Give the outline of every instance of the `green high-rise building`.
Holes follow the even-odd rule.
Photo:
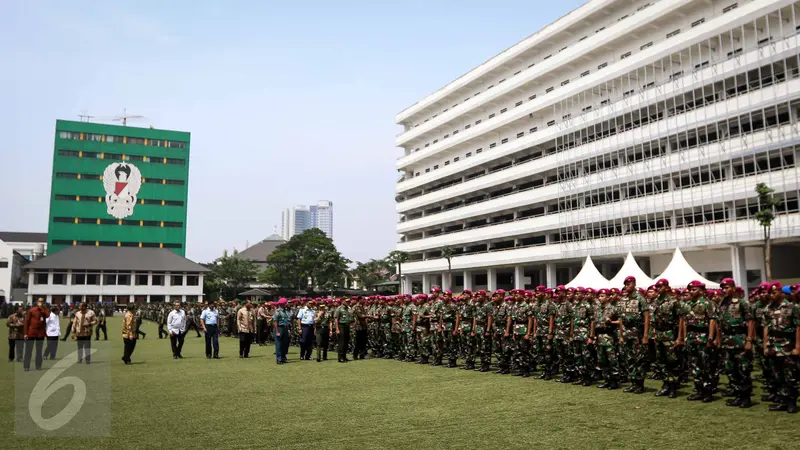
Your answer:
[[[134,247],[157,247],[169,249],[185,257],[190,138],[190,133],[185,132],[81,122],[58,120],[56,124],[48,235],[48,254],[52,254],[66,247],[76,245]]]

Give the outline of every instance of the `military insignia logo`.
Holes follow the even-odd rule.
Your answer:
[[[123,219],[132,215],[137,201],[137,196],[141,186],[142,181],[142,177],[138,168],[132,164],[124,163],[112,163],[105,170],[103,176],[103,183],[106,194],[107,213],[117,219]]]

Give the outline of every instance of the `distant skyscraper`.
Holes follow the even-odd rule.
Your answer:
[[[282,214],[282,234],[283,239],[288,241],[291,237],[304,231],[313,228],[317,228],[324,232],[329,238],[333,238],[333,209],[332,202],[328,201],[319,201],[317,205],[305,206],[307,205],[300,205],[285,209]]]

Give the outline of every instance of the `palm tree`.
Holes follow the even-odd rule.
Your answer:
[[[765,246],[764,255],[764,260],[767,280],[772,280],[771,257],[771,226],[776,216],[775,209],[780,202],[774,195],[775,190],[771,188],[764,183],[758,183],[755,188],[758,198],[760,210],[754,215],[755,219],[763,229]]]
[[[449,246],[445,246],[441,248],[441,257],[447,260],[448,266],[447,277],[448,275],[448,288],[452,290],[451,260],[455,252],[453,248]]]
[[[387,260],[391,263],[397,265],[398,271],[398,279],[400,283],[398,290],[398,294],[403,294],[402,269],[402,264],[409,260],[409,255],[407,252],[401,251],[396,250],[389,253]]]

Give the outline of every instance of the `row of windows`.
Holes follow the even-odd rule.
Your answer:
[[[104,197],[85,196],[75,195],[69,195],[57,194],[54,200],[85,202],[96,202],[100,203],[105,201]],[[186,202],[178,200],[168,200],[148,199],[138,198],[137,203],[144,205],[178,206],[184,206]]]
[[[70,140],[86,140],[90,141],[114,143],[131,144],[158,147],[184,149],[188,146],[186,142],[157,139],[139,138],[120,136],[87,133],[79,132],[59,131],[57,136],[61,139]]]
[[[424,123],[426,123],[430,120],[435,119],[439,113],[436,113],[430,117],[414,125],[413,129]],[[533,68],[537,64],[535,62],[528,65],[527,68],[515,72],[512,77],[517,75],[526,70]],[[479,91],[472,96],[464,99],[464,103],[468,101],[472,98],[476,97],[484,91]],[[626,14],[617,19],[617,22],[630,17],[633,13]],[[638,8],[636,12],[638,12],[650,6],[650,2]],[[554,55],[552,53],[542,58],[542,61],[546,61]],[[605,30],[607,26],[603,26],[595,31],[595,34]],[[504,78],[495,83],[498,85],[503,84],[508,78]],[[570,46],[564,46],[557,52],[560,53],[567,49]],[[493,88],[496,84],[491,84],[485,89],[487,91]],[[577,41],[578,43],[588,38],[588,36],[584,36]],[[450,108],[446,108],[441,111],[441,113],[448,112]],[[457,103],[452,106],[453,109],[461,103]],[[538,58],[538,51],[537,56]]]
[[[734,138],[770,127],[790,123],[790,118],[785,104],[779,108],[767,110],[767,114],[760,110],[730,118],[720,123],[714,123],[665,138],[640,144],[603,155],[599,155],[562,166],[553,175],[542,175],[519,180],[515,187],[502,189],[468,198],[463,201],[424,210],[427,216],[491,200],[500,196],[539,188],[550,184],[587,176],[594,173],[661,157],[667,154],[667,146],[674,153],[685,151],[696,147]],[[760,170],[750,170],[754,163],[756,168],[766,163],[768,167],[789,167],[795,163],[794,152],[799,150],[795,147],[789,147],[780,152],[768,152],[755,158],[756,163],[748,162],[752,158],[742,158],[731,162],[730,170],[736,175],[760,173]],[[490,173],[535,160],[541,158],[547,152],[539,151],[538,153],[490,168]],[[406,220],[412,220],[422,216],[422,211],[406,214]],[[785,163],[778,164],[774,159],[782,152]],[[481,171],[474,178],[487,174]]]
[[[183,247],[181,243],[166,243],[144,242],[131,242],[109,241],[96,241],[74,240],[54,240],[53,245],[79,246],[87,246],[123,247],[154,248],[158,248],[179,249]]]
[[[184,223],[180,222],[162,221],[138,220],[108,219],[92,218],[55,217],[54,217],[53,221],[57,223],[89,224],[104,225],[119,225],[145,227],[159,227],[182,228]]]
[[[56,178],[76,179],[87,180],[102,180],[102,174],[86,174],[62,172],[56,173]],[[169,185],[185,185],[186,181],[184,180],[165,179],[155,178],[148,178],[142,177],[142,183],[160,184]]]
[[[59,150],[57,155],[61,156],[85,158],[108,159],[126,161],[133,161],[181,165],[186,165],[186,160],[181,158],[151,157],[139,155],[131,155],[111,153],[104,153],[82,151],[64,150]]]
[[[43,285],[51,284],[54,285],[67,285],[70,279],[72,285],[130,286],[133,279],[135,286],[144,286],[148,285],[159,286],[165,286],[165,277],[170,276],[170,286],[199,286],[199,275],[169,275],[154,272],[152,275],[145,273],[137,273],[132,277],[130,272],[120,273],[95,273],[84,271],[76,271],[72,270],[71,274],[60,272],[52,272],[52,283],[50,280],[50,274],[46,272],[34,272],[34,284]]]
[[[776,63],[766,65],[715,83],[659,102],[669,117],[745,94],[786,81],[787,75],[793,79],[800,76],[800,72],[794,65],[798,62],[793,59],[782,61],[787,65]],[[559,137],[555,151],[551,151],[545,154],[561,152],[600,139],[606,138],[663,119],[665,112],[656,105],[648,105],[647,107],[612,117],[607,120]],[[461,177],[429,187],[425,192],[429,193],[461,182]],[[420,192],[416,194],[409,194],[405,199],[410,199],[422,194]],[[508,142],[508,138],[502,138],[501,145]],[[496,147],[496,143],[490,143],[489,149]],[[571,118],[570,114],[563,117],[565,121]],[[518,138],[524,136],[524,132],[516,134]],[[551,121],[548,126],[554,125],[556,121]],[[473,153],[469,152],[465,155],[469,157]],[[436,164],[432,170],[439,169]],[[535,127],[529,131],[536,131]],[[475,152],[480,153],[482,148]],[[429,167],[426,172],[431,172]],[[401,196],[400,201],[405,201]]]
[[[707,60],[694,65],[694,70],[699,70],[709,66],[711,62],[718,62]],[[727,53],[726,59],[729,59],[740,54],[744,48],[737,48]],[[759,47],[774,41],[773,35],[758,40]],[[656,87],[656,82],[654,81],[642,85],[641,91]],[[628,98],[637,91],[634,89],[629,89],[623,93],[622,98]],[[683,70],[670,75],[669,80],[676,79],[684,74]],[[423,146],[426,148],[433,144],[438,143],[439,139],[435,139]],[[582,112],[585,113],[593,109],[592,104],[583,108]],[[693,27],[705,22],[705,19],[702,19],[694,22]],[[606,99],[600,103],[600,107],[610,103],[610,99]],[[547,123],[547,126],[552,126],[556,124],[556,120],[552,120]],[[531,127],[530,133],[538,132],[538,127]],[[550,87],[545,90],[545,94],[553,91],[555,87]],[[598,70],[605,68],[608,64],[604,63],[598,66]],[[590,71],[586,71],[581,74],[581,77],[589,75]],[[476,126],[481,123],[483,119],[479,119],[474,122]],[[569,84],[569,80],[566,80],[561,83],[562,86]],[[535,94],[530,96],[528,100],[533,100],[537,97]],[[472,128],[472,124],[467,124],[464,129]],[[490,113],[489,119],[495,117],[495,113]],[[500,114],[506,112],[507,108],[502,108]],[[421,172],[415,172],[412,176],[419,176]],[[514,106],[520,106],[523,102],[517,102]],[[412,151],[416,152],[421,149],[418,147]],[[672,33],[679,32],[681,30],[676,30]],[[425,170],[426,174],[431,170]],[[405,177],[398,181],[404,181]],[[454,130],[453,135],[458,133]],[[645,49],[650,45],[646,44]],[[445,138],[450,137],[449,133]],[[713,55],[710,55],[713,61]]]

